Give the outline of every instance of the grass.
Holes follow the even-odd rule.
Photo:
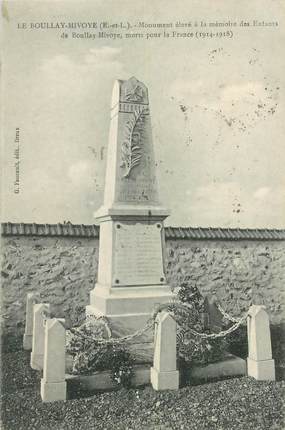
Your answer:
[[[80,429],[149,430],[169,429],[180,430],[205,430],[209,429],[224,430],[280,430],[285,428],[283,418],[285,381],[271,382],[259,382],[247,377],[229,379],[195,386],[187,386],[177,391],[156,392],[150,386],[137,389],[122,389],[118,391],[98,393],[81,398],[77,398],[63,402],[47,403],[42,403],[40,396],[40,373],[32,370],[29,365],[29,353],[22,351],[3,352],[2,359],[2,393],[1,400],[2,430],[25,430],[34,429],[41,430]]]

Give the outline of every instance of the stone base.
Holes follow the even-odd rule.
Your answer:
[[[132,334],[145,326],[151,317],[154,310],[159,304],[171,301],[176,295],[172,293],[170,287],[165,285],[146,286],[136,287],[124,287],[110,288],[96,283],[96,287],[90,292],[90,305],[86,307],[86,315],[104,316],[107,317],[113,337],[120,337]],[[134,338],[130,343],[130,351],[133,353],[136,363],[153,363],[153,340],[154,332],[152,328],[140,335]]]
[[[177,390],[179,387],[179,371],[176,371],[178,370],[166,372],[168,371],[159,371],[153,367],[151,367],[150,377],[152,386],[155,390]]]
[[[165,285],[142,286],[116,287],[114,288],[97,283],[95,287],[90,294],[90,305],[93,306],[104,315],[146,314],[151,314],[157,305],[167,302],[176,297],[169,286]]]
[[[37,370],[42,370],[43,368],[43,362],[44,358],[43,354],[33,354],[33,352],[31,353],[31,357],[30,364],[32,369]]]
[[[217,363],[213,363],[206,366],[195,366],[191,368],[190,377],[203,381],[229,376],[235,377],[236,376],[246,375],[246,361],[231,355],[230,355],[227,359]],[[76,375],[66,374],[65,378],[67,383],[68,391],[78,387],[84,391],[90,392],[116,389],[118,386],[110,379],[111,371],[100,371],[90,375]],[[169,382],[171,378],[175,379],[174,389],[178,389],[178,383],[176,378],[179,378],[179,371],[174,371],[177,376],[173,376],[173,372],[157,372],[156,369],[151,370],[150,365],[144,364],[146,365],[136,365],[133,367],[134,375],[131,382],[131,386],[134,387],[151,384],[150,374],[152,371],[152,385],[156,381],[160,383],[163,378],[162,374],[164,374],[167,382],[167,388],[157,388],[153,385],[153,389],[169,389]],[[71,364],[66,369],[71,369]]]
[[[107,371],[95,372],[91,375],[72,375],[66,374],[66,378],[68,389],[76,386],[80,386],[80,389],[84,391],[90,391],[90,392],[98,390],[98,391],[114,389],[119,386],[111,379],[111,372],[106,370]],[[148,385],[150,382],[150,367],[141,365],[135,365],[133,369],[134,374],[131,382],[131,386],[134,387]]]
[[[23,346],[24,350],[26,350],[31,351],[32,349],[32,341],[33,337],[32,335],[24,334],[23,339]]]
[[[150,318],[151,314],[142,313],[126,314],[117,315],[103,314],[98,308],[94,306],[88,305],[86,308],[86,315],[93,315],[97,317],[101,316],[105,316],[108,320],[109,326],[113,337],[120,337],[132,334],[146,325]],[[153,341],[153,330],[149,328],[149,330],[136,338],[135,339],[136,342],[148,342]]]
[[[90,305],[86,307],[86,315],[105,316],[108,320],[113,338],[121,337],[132,334],[145,326],[152,316],[152,313],[159,304],[171,301],[176,295],[172,293],[170,287],[165,285],[149,286],[108,288],[97,283],[95,289],[90,292]],[[136,363],[153,363],[153,350],[154,330],[150,329],[141,335],[136,337],[128,343],[130,352],[132,353]]]
[[[112,337],[117,338],[131,334],[145,326],[150,317],[150,314],[131,314],[127,315],[117,315],[107,316],[112,335]],[[150,329],[142,335],[136,337],[131,341],[127,343],[128,349],[131,353],[134,359],[136,364],[149,363],[150,365],[153,361],[154,346],[153,341],[154,333],[154,329]],[[93,306],[86,306],[86,313],[88,315],[100,316],[103,314]]]
[[[195,366],[189,369],[189,377],[195,380],[204,381],[221,378],[228,377],[232,377],[237,376],[246,375],[246,361],[238,357],[229,354],[226,358],[219,362],[211,363],[207,365]]]
[[[256,361],[252,359],[248,358],[247,361],[247,374],[257,380],[270,380],[275,381],[275,364],[273,359],[261,361]]]
[[[106,316],[110,323],[113,337],[124,336],[144,327],[147,322],[151,317],[152,313],[159,304],[170,302],[176,295],[172,293],[170,287],[165,285],[130,287],[123,287],[111,288],[97,283],[95,287],[90,294],[90,304],[86,309],[86,313],[101,316]],[[150,330],[149,333],[144,335],[139,341],[153,341],[153,334]]]
[[[66,394],[67,390],[66,389],[67,385],[66,382],[47,382],[43,379],[41,379],[41,397],[43,402],[53,402],[55,401],[66,400]]]

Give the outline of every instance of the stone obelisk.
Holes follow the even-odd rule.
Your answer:
[[[148,89],[143,83],[133,77],[126,81],[117,80],[114,86],[111,105],[111,117],[104,199],[104,204],[94,215],[100,225],[99,262],[97,283],[91,293],[90,304],[87,308],[87,314],[104,315],[109,319],[114,337],[130,334],[143,327],[150,317],[156,305],[169,301],[174,296],[166,282],[163,258],[163,247],[164,239],[163,221],[170,213],[159,203],[149,106]],[[134,340],[134,348],[137,353],[140,349],[138,344],[149,344],[150,350],[153,339],[153,332]]]

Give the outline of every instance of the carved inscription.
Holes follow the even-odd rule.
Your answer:
[[[161,224],[151,224],[151,225],[139,223],[134,224],[116,223],[115,248],[115,263],[113,285],[117,286],[138,285],[150,285],[165,284],[165,279],[163,269],[161,238]]]
[[[121,102],[119,104],[119,111],[121,112],[130,113],[136,111],[144,111],[144,115],[150,115],[149,106],[147,105],[138,104]],[[118,110],[118,105],[117,108]]]
[[[126,187],[121,187],[120,199],[118,200],[125,202],[147,203],[152,202],[156,202],[157,200],[156,185],[155,178],[146,178],[145,176],[141,176],[139,181],[129,181]]]

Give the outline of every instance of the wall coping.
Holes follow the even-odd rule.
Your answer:
[[[166,239],[175,240],[185,239],[204,240],[285,240],[285,229],[254,229],[198,227],[165,227],[165,233]],[[70,237],[93,238],[99,238],[99,226],[93,224],[91,225],[66,223],[50,224],[24,223],[15,223],[5,222],[1,224],[1,236],[49,236]]]

